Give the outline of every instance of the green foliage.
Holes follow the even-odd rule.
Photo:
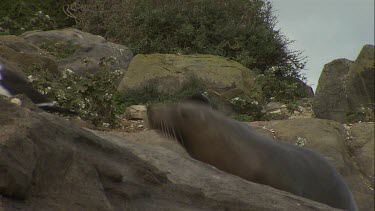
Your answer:
[[[243,114],[237,114],[233,116],[232,117],[232,118],[238,121],[245,122],[250,122],[258,120],[253,117],[254,116]]]
[[[346,122],[349,123],[366,122],[372,122],[375,120],[374,109],[370,107],[371,108],[363,108],[358,111],[348,112],[346,115]]]
[[[64,4],[68,4],[74,2],[71,0],[56,1],[54,0],[1,0],[0,9],[0,27],[4,30],[3,34],[20,34],[26,31],[31,30],[47,30],[66,27],[74,25],[74,19],[68,17],[64,14],[63,9]]]
[[[282,102],[288,104],[293,104],[299,99],[306,97],[306,94],[303,86],[301,82],[305,79],[301,76],[302,80],[294,77],[281,77],[277,75],[278,71],[276,68],[271,68],[268,70],[264,71],[264,73],[258,75],[257,79],[256,79],[258,83],[262,84],[262,92],[265,102]]]
[[[158,88],[153,85],[148,85],[139,90],[130,90],[125,93],[121,96],[121,102],[127,107],[133,105],[137,105],[141,104],[148,105],[161,102],[165,102],[170,101],[170,96],[160,92],[156,89]]]
[[[119,120],[118,116],[123,113],[125,107],[120,102],[115,81],[122,76],[123,72],[119,71],[112,72],[105,68],[99,71],[94,74],[88,73],[82,76],[78,76],[68,69],[58,76],[52,74],[47,70],[41,68],[41,67],[37,65],[29,70],[28,77],[34,87],[43,94],[47,94],[56,100],[60,106],[74,110],[78,112],[80,117],[85,120],[100,128],[113,128],[119,126]]]
[[[95,34],[99,34],[105,37],[129,46],[136,53],[169,53],[192,54],[197,53],[218,55],[238,61],[252,70],[257,70],[258,73],[266,75],[263,89],[268,96],[287,101],[297,99],[300,87],[296,86],[292,79],[302,79],[300,71],[306,65],[300,52],[293,52],[288,49],[288,45],[292,42],[282,35],[280,31],[275,29],[276,18],[273,14],[272,5],[266,0],[162,0],[114,0],[110,1],[92,0],[76,1],[81,11],[74,13],[81,28]],[[266,72],[275,67],[275,71],[271,75]]]
[[[189,81],[184,85],[181,91],[173,95],[169,95],[163,94],[157,90],[155,86],[151,85],[145,87],[141,90],[130,91],[124,95],[120,95],[117,91],[116,81],[124,75],[120,70],[113,72],[108,70],[106,61],[103,61],[103,69],[93,74],[87,73],[81,76],[75,75],[69,68],[59,75],[55,75],[38,65],[34,65],[28,72],[28,79],[37,90],[41,93],[49,96],[57,101],[60,106],[74,110],[78,112],[78,116],[99,128],[115,128],[120,126],[120,117],[124,112],[126,107],[137,104],[143,104],[147,105],[155,103],[166,102],[176,102],[189,96],[196,93],[202,93],[204,88],[203,82],[197,78],[191,77]]]
[[[262,108],[258,101],[237,97],[232,99],[231,98],[230,102],[234,111],[238,114],[233,117],[234,118],[240,121],[255,121],[259,120],[263,117]]]
[[[176,102],[180,101],[195,94],[204,92],[206,88],[203,81],[196,77],[191,76],[183,86],[178,92],[173,94],[174,95],[164,93],[159,91],[155,85],[150,84],[138,90],[131,90],[122,95],[121,101],[125,107],[132,105],[141,104],[148,105],[157,103]]]
[[[41,43],[39,47],[44,50],[45,50],[55,57],[58,60],[60,60],[68,57],[73,55],[74,53],[79,47],[78,45],[75,45],[71,42],[59,42],[46,40],[45,42]]]

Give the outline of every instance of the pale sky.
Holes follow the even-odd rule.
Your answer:
[[[281,30],[283,34],[291,40],[296,40],[289,49],[304,51],[304,55],[308,57],[307,62],[306,70],[303,71],[307,78],[307,83],[315,90],[324,64],[328,63],[335,59],[344,58],[355,60],[363,45],[368,44],[374,44],[374,0],[271,0],[274,10],[274,14],[278,16],[278,21],[277,28]]]

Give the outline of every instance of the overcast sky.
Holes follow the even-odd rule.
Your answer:
[[[354,61],[364,44],[374,44],[374,0],[271,0],[275,13],[278,17],[278,21],[277,28],[281,29],[282,33],[290,39],[296,41],[291,46],[291,50],[299,50],[304,51],[304,55],[308,57],[306,70],[305,71],[308,83],[315,91],[323,65],[337,58],[346,58]]]

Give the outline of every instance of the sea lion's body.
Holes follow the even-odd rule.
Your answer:
[[[148,119],[150,127],[157,130],[163,134],[176,139],[187,151],[193,158],[209,164],[219,169],[253,182],[267,185],[282,190],[338,208],[348,210],[356,210],[356,206],[350,191],[337,171],[320,155],[310,150],[274,140],[258,135],[254,129],[242,123],[229,118],[204,105],[191,102],[186,103],[149,107],[148,112]]]

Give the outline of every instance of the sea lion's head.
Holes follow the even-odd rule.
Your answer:
[[[200,103],[186,101],[181,103],[157,105],[149,106],[147,110],[147,123],[150,129],[154,129],[158,132],[167,137],[178,141],[184,148],[188,147],[189,143],[186,143],[190,140],[196,140],[204,134],[202,133],[207,134],[208,126],[212,125],[215,122],[213,120],[215,117],[213,109],[210,106]]]

